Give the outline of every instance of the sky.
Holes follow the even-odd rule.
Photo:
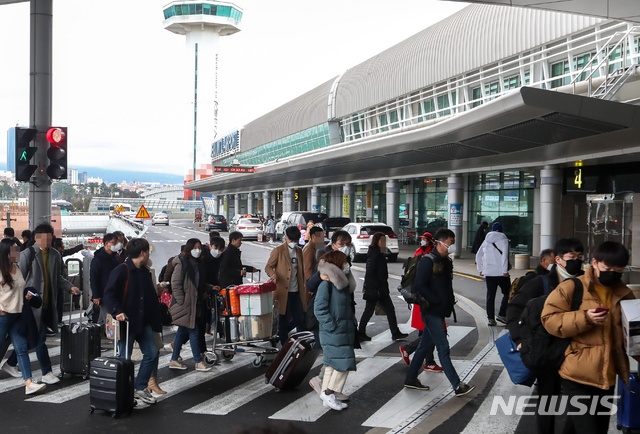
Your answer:
[[[184,63],[187,55],[185,37],[164,30],[162,10],[169,0],[113,0],[106,2],[91,0],[53,0],[53,125],[69,127],[69,166],[98,167],[115,170],[130,170],[185,175],[193,165],[193,73]],[[240,33],[220,38],[218,81],[218,138],[261,116],[465,7],[465,3],[431,0],[341,0],[308,1],[294,0],[239,0],[232,2],[244,10]],[[27,2],[0,6],[0,162],[6,162],[6,129],[16,125],[29,125],[29,6]],[[198,143],[197,165],[210,162],[210,143]]]

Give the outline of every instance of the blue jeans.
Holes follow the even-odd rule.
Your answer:
[[[290,292],[288,293],[286,310],[284,315],[279,315],[279,325],[278,332],[281,344],[284,345],[287,341],[289,332],[293,327],[289,326],[293,323],[293,326],[297,328],[297,332],[304,330],[304,312],[299,292]]]
[[[32,377],[30,362],[28,354],[28,345],[26,337],[19,333],[18,329],[20,322],[21,313],[6,313],[0,317],[0,338],[3,342],[8,334],[14,347],[13,355],[17,353],[16,359],[24,380],[28,380]],[[15,363],[11,366],[15,366]]]
[[[174,339],[173,351],[171,361],[177,361],[183,344],[188,338],[195,363],[199,363],[202,361],[201,356],[201,352],[199,342],[199,331],[197,326],[192,329],[183,326],[179,326]]]
[[[46,343],[46,326],[42,323],[39,330],[39,342],[35,349],[35,351],[40,367],[43,376],[52,372],[52,366]],[[17,352],[14,350],[8,359],[6,363],[12,366],[16,366],[19,362]],[[27,346],[26,337],[25,338],[25,347]],[[22,367],[20,367],[21,371]]]
[[[443,325],[443,318],[422,311],[422,317],[425,327],[419,344],[412,359],[405,379],[405,383],[410,383],[416,380],[423,366],[423,362],[433,344],[437,350],[441,366],[451,385],[454,390],[459,387],[460,379],[451,361],[449,344],[446,332]]]
[[[138,334],[129,336],[127,356],[130,360],[134,341],[137,341],[143,354],[143,358],[141,362],[138,374],[135,380],[134,387],[136,391],[143,390],[147,387],[148,382],[154,369],[157,365],[159,357],[159,352],[154,339],[154,333],[150,325],[146,325],[142,331]],[[118,350],[121,358],[125,356],[125,340],[122,339],[118,341]]]

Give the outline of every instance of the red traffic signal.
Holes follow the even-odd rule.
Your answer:
[[[46,133],[46,138],[49,143],[49,148],[47,151],[47,156],[50,161],[50,163],[47,168],[47,174],[50,179],[67,179],[67,127],[50,127]]]

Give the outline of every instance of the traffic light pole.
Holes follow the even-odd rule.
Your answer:
[[[35,139],[35,144],[38,149],[33,163],[38,166],[29,190],[29,224],[31,229],[41,223],[51,223],[51,183],[45,170],[49,163],[47,155],[48,143],[45,136],[47,129],[51,124],[52,112],[52,0],[30,0],[30,114],[29,123],[39,131]]]

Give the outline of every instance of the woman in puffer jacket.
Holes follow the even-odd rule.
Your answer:
[[[319,336],[321,345],[323,349],[323,359],[325,370],[323,378],[321,398],[324,406],[338,411],[346,408],[347,404],[340,402],[336,397],[335,393],[341,393],[347,378],[348,372],[356,370],[356,365],[354,347],[357,324],[352,305],[352,295],[356,287],[355,279],[349,270],[346,254],[339,251],[330,251],[321,257],[318,266],[318,271],[323,281],[318,288],[314,306],[314,312],[319,324]]]
[[[172,301],[169,309],[173,324],[178,326],[173,345],[173,352],[169,367],[171,369],[183,370],[187,369],[186,365],[182,364],[179,359],[182,345],[188,337],[193,355],[196,371],[208,371],[212,369],[202,362],[201,353],[205,350],[200,348],[196,320],[198,312],[202,310],[201,304],[203,299],[202,294],[206,285],[206,274],[201,272],[200,261],[202,250],[201,242],[194,238],[187,241],[182,255],[176,257],[173,262],[175,266],[171,277]]]
[[[634,299],[633,292],[621,281],[622,273],[629,262],[629,253],[623,245],[609,240],[599,245],[594,251],[591,266],[579,279],[583,287],[582,303],[576,311],[570,310],[576,285],[572,279],[565,280],[550,293],[545,303],[541,319],[546,330],[554,336],[571,340],[565,352],[565,358],[559,370],[562,381],[561,387],[563,395],[568,395],[567,412],[567,424],[572,424],[576,432],[583,434],[590,433],[607,433],[612,404],[616,403],[613,397],[617,374],[628,387],[630,371],[628,357],[624,348],[620,301]],[[572,403],[572,397],[582,397],[578,406]],[[594,402],[597,402],[596,411],[590,414]],[[584,405],[591,409],[585,412]]]

